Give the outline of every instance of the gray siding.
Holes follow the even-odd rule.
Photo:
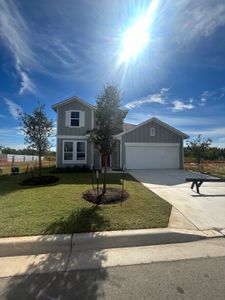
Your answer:
[[[58,107],[58,115],[57,134],[60,135],[70,135],[81,136],[86,135],[87,131],[88,130],[92,129],[92,109],[78,102],[74,101],[64,105],[60,107]],[[65,124],[65,112],[70,110],[77,110],[84,111],[85,113],[85,126],[80,128],[74,128],[66,127]]]
[[[122,149],[122,153],[123,161],[125,161],[125,143],[127,142],[148,143],[179,143],[179,167],[183,169],[183,140],[182,136],[178,135],[177,134],[153,121],[139,127],[128,133],[122,136],[122,142],[123,146]],[[150,130],[151,126],[155,128],[155,136],[150,136]]]
[[[119,169],[120,167],[120,144],[118,141],[115,146],[111,155],[111,167],[114,169]]]
[[[100,155],[97,149],[95,147],[94,152],[94,167],[96,168],[100,168]]]

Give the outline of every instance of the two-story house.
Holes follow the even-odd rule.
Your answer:
[[[125,124],[124,131],[120,133],[116,136],[117,140],[113,153],[107,158],[107,166],[113,169],[125,168],[128,169],[150,169],[183,168],[183,139],[189,138],[186,134],[163,122],[156,118],[152,118],[138,125]],[[89,139],[87,132],[95,127],[95,113],[96,107],[77,97],[71,97],[52,106],[57,114],[57,130],[56,163],[57,167],[76,166],[86,166],[90,167],[101,168],[104,162],[95,146]]]

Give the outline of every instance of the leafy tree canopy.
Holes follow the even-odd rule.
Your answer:
[[[203,140],[202,135],[198,135],[197,138],[193,139],[194,140],[187,141],[187,153],[188,151],[192,153],[193,157],[195,157],[198,163],[200,164],[202,160],[206,158],[206,154],[209,149],[212,142],[212,140],[208,138],[204,139]]]
[[[39,158],[39,174],[41,177],[41,156],[45,154],[49,150],[51,146],[50,139],[53,135],[53,121],[49,120],[44,110],[45,106],[39,104],[34,109],[31,114],[23,113],[20,114],[21,128],[24,134],[25,143],[27,144],[29,149],[32,149],[37,151]]]
[[[95,144],[98,148],[100,153],[106,155],[111,154],[116,141],[114,136],[119,133],[123,130],[123,123],[126,116],[127,112],[126,110],[121,109],[121,95],[119,90],[116,86],[110,85],[106,85],[103,89],[102,93],[97,97],[97,108],[95,112],[96,120],[96,127],[90,132],[91,134],[90,138]]]

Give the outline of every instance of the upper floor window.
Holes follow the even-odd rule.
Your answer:
[[[150,129],[150,136],[155,136],[155,128],[153,127],[151,128]]]
[[[73,127],[79,127],[80,125],[80,112],[78,111],[72,111],[71,114],[71,121],[70,125]]]
[[[85,112],[80,110],[69,110],[65,112],[65,126],[68,127],[76,128],[84,127],[85,125]]]

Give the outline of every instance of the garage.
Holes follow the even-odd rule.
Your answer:
[[[179,143],[125,143],[125,152],[126,168],[129,169],[174,169],[179,168]]]

